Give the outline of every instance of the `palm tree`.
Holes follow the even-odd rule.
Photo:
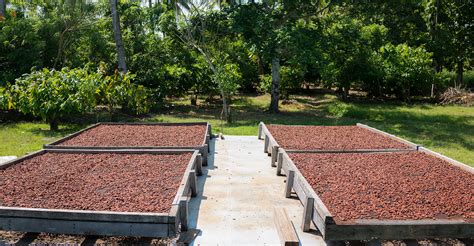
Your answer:
[[[121,31],[120,26],[120,21],[119,14],[117,10],[118,0],[109,0],[110,3],[112,20],[114,34],[114,38],[116,46],[118,59],[118,68],[119,72],[127,73],[125,50],[123,44]]]

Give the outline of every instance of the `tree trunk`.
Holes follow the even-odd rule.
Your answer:
[[[50,131],[57,131],[58,129],[58,121],[55,119],[50,119],[49,123],[50,129]]]
[[[460,88],[462,86],[463,82],[463,65],[464,65],[462,60],[459,60],[457,63],[457,77],[456,81],[457,85],[457,88]]]
[[[0,0],[0,17],[5,17],[6,15],[6,0]]]
[[[278,107],[279,99],[279,95],[280,75],[280,63],[279,58],[275,57],[272,60],[272,78],[271,97],[271,101],[270,105],[269,110],[272,113],[278,113],[279,111],[279,105]]]
[[[126,73],[127,71],[125,50],[123,44],[120,26],[120,21],[119,14],[117,10],[118,0],[109,0],[111,9],[112,20],[114,35],[114,37],[116,45],[118,60],[118,71]]]

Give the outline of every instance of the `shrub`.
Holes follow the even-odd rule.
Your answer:
[[[445,70],[444,70],[439,73],[436,74],[436,84],[438,88],[439,91],[444,91],[450,87],[454,87],[456,84],[457,75],[456,72]],[[474,70],[469,70],[464,72],[463,77],[463,84],[459,86],[461,86],[461,88],[466,88],[472,90],[474,89]]]
[[[11,90],[12,96],[12,106],[19,111],[28,114],[40,117],[49,123],[51,130],[58,130],[58,121],[67,114],[83,113],[92,110],[96,104],[95,90],[100,82],[100,75],[87,72],[87,70],[62,68],[62,70],[51,70],[45,69],[33,72],[17,79]]]
[[[87,68],[83,69],[74,69],[64,68],[61,70],[51,70],[45,69],[28,74],[16,80],[16,82],[9,91],[11,97],[8,103],[8,108],[12,107],[20,112],[40,117],[49,123],[51,130],[57,130],[59,121],[67,115],[74,114],[79,114],[92,111],[98,103],[103,103],[112,107],[119,106],[134,113],[139,114],[148,112],[147,91],[144,87],[136,85],[130,81],[135,76],[128,74],[122,75],[117,73],[113,76],[104,76],[100,73],[90,72]],[[4,102],[5,95],[0,98],[0,103]]]
[[[136,77],[132,74],[121,74],[117,72],[112,76],[106,76],[104,77],[100,86],[96,91],[98,94],[98,101],[102,104],[108,105],[110,109],[116,107],[120,107],[125,110],[137,114],[141,114],[149,112],[148,96],[148,92],[144,86],[133,84],[132,80]]]
[[[336,102],[334,103],[329,105],[327,109],[328,113],[333,116],[337,118],[340,118],[344,116],[349,112],[350,106],[351,105],[341,102]]]
[[[387,44],[380,49],[379,54],[379,64],[382,64],[385,88],[386,93],[396,95],[397,97],[406,101],[413,95],[429,94],[428,93],[434,80],[434,74],[431,67],[432,59],[432,53],[427,52],[424,48],[420,47],[415,48],[411,47],[406,44],[400,44],[396,46],[392,44]]]

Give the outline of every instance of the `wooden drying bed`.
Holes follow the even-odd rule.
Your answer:
[[[112,122],[96,123],[89,127],[69,135],[52,143],[43,145],[45,149],[186,149],[199,150],[203,159],[203,165],[207,165],[207,158],[209,150],[209,144],[211,136],[211,125],[206,122],[174,123],[156,123],[152,122],[148,123],[136,122],[130,123]],[[198,127],[203,128],[195,131],[188,131],[192,127]],[[101,132],[101,128],[109,128],[105,133]],[[115,141],[110,141],[111,136],[115,137]],[[125,127],[138,129],[121,129]],[[193,139],[189,136],[189,134],[193,134]],[[146,127],[146,131],[140,128]],[[197,135],[198,140],[194,139]]]
[[[45,207],[43,203],[36,207],[0,206],[0,230],[65,234],[106,235],[145,237],[167,237],[174,236],[181,230],[186,230],[188,225],[188,203],[191,197],[196,195],[197,191],[196,175],[201,172],[202,160],[198,150],[180,150],[176,149],[164,150],[145,150],[135,149],[111,150],[49,149],[39,151],[9,162],[0,165],[0,185],[8,186],[7,181],[16,186],[10,190],[4,190],[2,194],[4,198],[3,204],[9,203],[20,204],[26,201],[34,204],[38,199],[42,199],[41,194],[49,194],[50,199],[56,199],[60,204],[65,203],[67,209],[63,209],[57,204],[50,202],[48,206],[55,208]],[[139,182],[147,187],[152,187],[142,182],[142,177],[132,171],[141,167],[135,163],[147,163],[148,168],[155,173],[161,173],[160,166],[154,167],[146,157],[159,161],[161,155],[171,157],[179,155],[186,155],[185,160],[180,170],[185,170],[182,174],[176,174],[174,179],[177,183],[173,185],[173,190],[167,190],[172,196],[164,200],[170,201],[169,208],[159,212],[146,210],[148,205],[158,203],[162,200],[153,199],[139,203],[117,202],[117,195],[112,199],[113,210],[94,210],[72,209],[66,205],[70,205],[67,198],[75,188],[80,187],[79,193],[100,193],[104,199],[110,196],[108,192],[118,195],[112,190],[91,188],[87,185],[82,187],[78,182],[76,186],[64,189],[64,185],[68,186],[70,178],[67,174],[53,179],[45,180],[45,177],[36,177],[34,174],[40,166],[47,169],[37,173],[43,173],[53,172],[58,169],[62,169],[60,173],[70,172],[65,164],[74,159],[76,163],[83,163],[82,158],[89,160],[80,170],[81,176],[86,176],[85,181],[95,184],[109,174],[110,180],[115,181],[114,176],[123,176],[123,172],[111,172],[97,176],[97,172],[107,172],[108,168],[104,164],[104,160],[90,161],[98,156],[112,156],[108,163],[116,168],[121,167],[118,163],[126,159],[126,163],[136,165],[124,171],[131,171],[130,180]],[[13,176],[18,170],[12,173],[9,168],[19,168],[28,177],[28,172],[33,173],[32,178],[26,189],[31,189],[30,185],[41,193],[35,197],[30,196],[22,197],[12,191],[20,188],[30,181],[26,180],[18,184],[6,175],[11,172]],[[44,183],[65,191],[58,194],[44,189]],[[96,206],[96,204],[84,203],[88,201],[87,196],[79,200],[75,200],[75,205]],[[62,166],[53,162],[44,161],[45,155],[54,156],[53,160],[59,160],[63,162]],[[129,211],[121,206],[133,206],[146,211]],[[149,183],[161,178],[151,174]],[[118,196],[119,201],[126,195],[127,191],[122,191]],[[168,170],[172,172],[179,172],[170,165]],[[151,190],[152,194],[162,194],[162,191]],[[62,183],[55,185],[56,181],[61,179]],[[167,203],[158,206],[168,207]],[[133,190],[134,186],[127,187]],[[99,199],[97,203],[103,202]]]

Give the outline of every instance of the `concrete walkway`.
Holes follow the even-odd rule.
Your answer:
[[[295,226],[302,245],[325,245],[322,239],[314,229],[311,233],[303,233],[300,229],[303,207],[298,199],[284,199],[284,185],[285,177],[278,177],[274,168],[270,167],[270,158],[263,151],[263,141],[258,140],[256,136],[245,137],[241,136],[225,136],[225,140],[216,139],[211,142],[211,154],[209,158],[209,165],[202,176],[198,178],[198,196],[192,199],[190,205],[190,227],[200,230],[193,245],[281,245],[274,223],[273,212],[275,207],[285,207],[290,218]]]

